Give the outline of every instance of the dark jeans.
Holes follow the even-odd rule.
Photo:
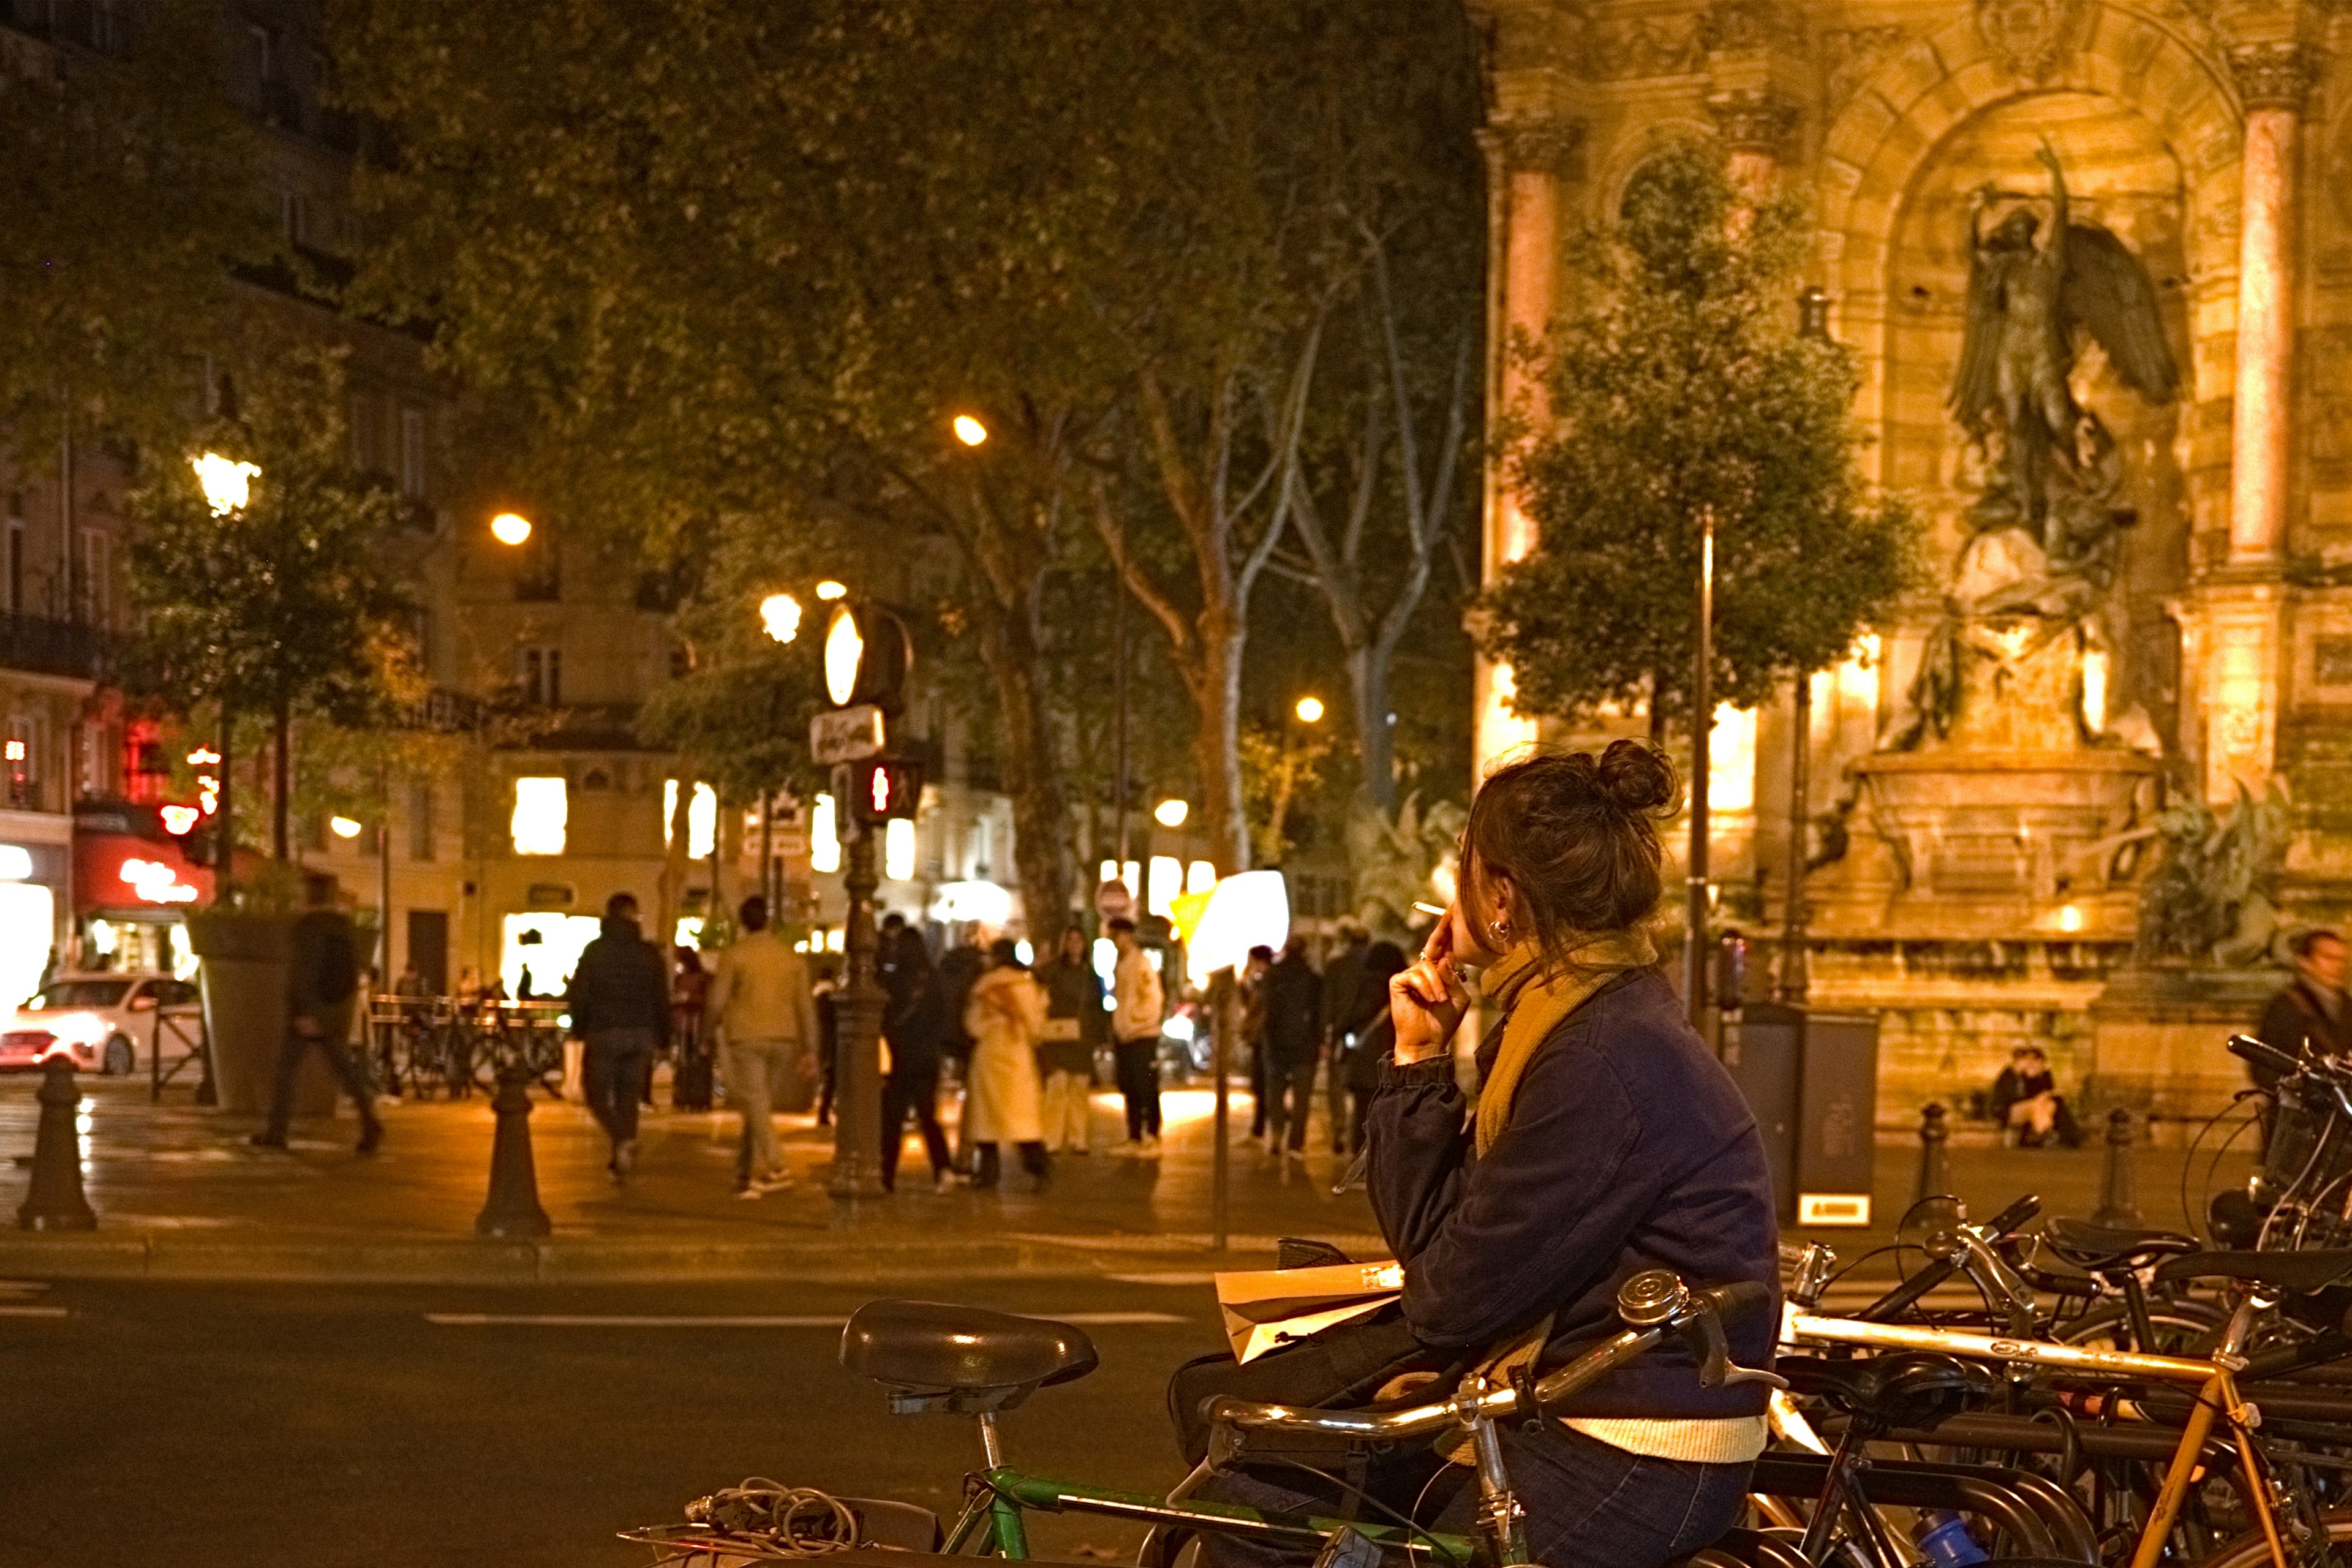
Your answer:
[[[976,1165],[975,1186],[982,1188],[994,1187],[1000,1183],[1002,1171],[1001,1144],[992,1142],[976,1145]],[[1040,1185],[1044,1183],[1050,1167],[1049,1158],[1043,1141],[1024,1141],[1016,1145],[1023,1167]]]
[[[1121,1041],[1115,1046],[1118,1084],[1125,1101],[1129,1140],[1133,1142],[1160,1137],[1162,1129],[1157,1036],[1149,1038]]]
[[[1284,1143],[1286,1127],[1288,1149],[1304,1150],[1318,1068],[1317,1057],[1309,1053],[1302,1059],[1287,1060],[1269,1053],[1266,1067],[1269,1138],[1269,1147]]]
[[[652,1029],[611,1029],[587,1037],[583,1047],[583,1079],[588,1108],[614,1146],[636,1138],[641,1091],[656,1046]]]
[[[901,1154],[906,1121],[910,1110],[917,1121],[935,1179],[951,1167],[952,1156],[936,1110],[940,1061],[934,1056],[905,1061],[894,1060],[892,1072],[885,1079],[882,1098],[881,1174],[885,1190],[893,1188]]]
[[[268,1135],[283,1140],[290,1121],[296,1082],[303,1060],[313,1048],[321,1052],[343,1089],[354,1101],[363,1125],[374,1122],[372,1090],[365,1073],[348,1049],[327,1040],[323,1035],[302,1035],[290,1026],[283,1038],[276,1067],[271,1104],[267,1125]]]
[[[1530,1559],[1549,1568],[1654,1568],[1713,1542],[1739,1521],[1751,1465],[1702,1465],[1638,1457],[1562,1427],[1531,1435],[1512,1429],[1500,1433],[1507,1474],[1525,1512]],[[1412,1510],[1426,1492],[1416,1519],[1432,1530],[1475,1534],[1479,1496],[1475,1469],[1435,1462],[1423,1451],[1378,1459],[1365,1479],[1365,1489],[1399,1511]],[[1305,1473],[1272,1468],[1237,1471],[1212,1481],[1198,1495],[1282,1512],[1309,1507],[1355,1517],[1355,1507]],[[1217,1535],[1203,1535],[1204,1557],[1219,1568],[1263,1568],[1307,1557]],[[1363,1516],[1388,1522],[1373,1510],[1361,1510]]]

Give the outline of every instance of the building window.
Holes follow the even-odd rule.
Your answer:
[[[17,509],[13,508],[6,523],[5,572],[5,608],[13,615],[26,615],[31,610],[26,598],[27,526]]]
[[[509,832],[516,855],[562,855],[566,850],[568,806],[566,781],[561,776],[517,777]]]
[[[513,552],[515,558],[515,589],[517,600],[528,602],[557,602],[561,594],[560,563],[551,528],[543,525],[533,529],[528,540]]]
[[[352,465],[363,473],[378,468],[380,450],[377,427],[377,397],[367,389],[354,388],[349,394],[349,427]]]
[[[687,811],[689,859],[706,859],[715,852],[718,816],[717,798],[712,785],[698,783],[688,802]],[[663,797],[663,831],[665,847],[673,841],[678,794],[678,780],[665,779]]]
[[[289,191],[281,193],[281,222],[285,238],[290,246],[302,247],[308,243],[310,226],[309,198],[304,195]]]
[[[399,415],[400,460],[400,487],[404,494],[414,499],[424,499],[427,492],[426,464],[426,415],[423,409],[403,407]]]
[[[561,705],[561,649],[551,646],[529,646],[519,649],[517,675],[522,700],[530,705],[553,708]]]
[[[429,862],[436,858],[435,811],[435,792],[431,783],[416,783],[410,788],[407,816],[409,858],[412,861]]]
[[[110,625],[111,612],[110,580],[110,534],[103,529],[85,527],[81,531],[82,558],[79,566],[80,612],[83,619],[100,627]]]
[[[14,810],[37,809],[38,781],[36,767],[37,747],[37,723],[30,716],[18,715],[9,719],[4,742],[0,742],[0,762],[5,762],[5,796],[7,805]]]

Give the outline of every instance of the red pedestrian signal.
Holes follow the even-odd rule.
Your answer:
[[[919,763],[875,757],[850,763],[850,802],[858,820],[871,825],[895,819],[912,819],[917,816],[923,786],[923,769]]]

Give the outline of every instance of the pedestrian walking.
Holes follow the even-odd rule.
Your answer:
[[[715,972],[705,967],[697,950],[680,945],[673,950],[675,963],[671,993],[672,1103],[675,1110],[704,1112],[712,1109],[715,1053],[710,995]]]
[[[831,1123],[836,1080],[837,1004],[838,981],[835,967],[828,963],[821,965],[813,989],[818,1022],[820,1085],[815,1124],[821,1128]]]
[[[1039,1188],[1046,1183],[1050,1163],[1043,1139],[1040,1088],[1034,1049],[1045,1033],[1047,995],[1020,959],[1013,941],[1000,937],[991,945],[988,971],[973,984],[963,1024],[973,1043],[964,1116],[977,1158],[976,1186],[992,1189],[1001,1180],[1003,1145],[1017,1144],[1023,1164]]]
[[[1265,979],[1265,1048],[1269,1110],[1267,1140],[1268,1153],[1302,1163],[1323,1033],[1322,981],[1307,958],[1306,938],[1293,935]]]
[[[1325,1084],[1331,1151],[1336,1154],[1344,1151],[1349,1116],[1349,1100],[1345,1071],[1349,1033],[1370,1021],[1361,1014],[1360,996],[1370,936],[1360,921],[1345,917],[1338,923],[1342,944],[1325,963],[1322,976],[1321,1013],[1325,1036],[1321,1054],[1327,1065]],[[1385,1008],[1385,995],[1379,1005]]]
[[[2352,1021],[2348,1021],[2344,985],[2347,971],[2347,945],[2334,929],[2319,928],[2300,933],[2292,943],[2295,977],[2270,1001],[2258,1026],[2258,1037],[2265,1043],[2290,1054],[2340,1058],[2352,1054]],[[2249,1068],[2258,1087],[2267,1090],[2275,1086],[2276,1075],[2257,1065]]]
[[[1252,1104],[1251,1140],[1263,1144],[1266,1134],[1268,1102],[1265,1047],[1265,1005],[1264,982],[1275,961],[1272,948],[1259,943],[1249,948],[1239,979],[1241,1004],[1240,1037],[1248,1068],[1248,1085]]]
[[[938,1109],[942,1055],[949,1032],[943,988],[922,935],[895,913],[886,919],[878,956],[879,977],[885,992],[884,1037],[891,1053],[883,1088],[882,1175],[886,1190],[894,1189],[908,1115],[913,1115],[922,1138],[936,1189],[946,1192],[959,1180]]]
[[[1151,1158],[1159,1155],[1162,1125],[1158,1055],[1164,1005],[1164,994],[1159,974],[1137,940],[1134,921],[1121,916],[1109,921],[1108,927],[1118,954],[1113,974],[1113,1007],[1111,1025],[1118,1083],[1125,1103],[1128,1136],[1125,1152]]]
[[[742,1133],[736,1169],[737,1194],[751,1199],[791,1185],[793,1179],[775,1136],[772,1112],[780,1101],[790,1110],[805,1107],[813,1083],[813,1055],[818,1036],[814,999],[804,961],[769,925],[766,900],[754,894],[739,907],[740,938],[720,954],[709,987],[707,1017],[716,1041],[729,1099],[741,1115]]]
[[[609,898],[598,937],[586,943],[571,982],[567,997],[572,1033],[583,1042],[583,1077],[587,1103],[611,1143],[608,1171],[616,1185],[627,1183],[636,1159],[640,1085],[654,1052],[663,1045],[670,1026],[669,984],[661,951],[641,934],[635,896],[619,891]]]
[[[290,946],[288,987],[288,1029],[281,1040],[266,1128],[249,1140],[256,1147],[286,1148],[297,1080],[303,1060],[314,1050],[320,1051],[358,1111],[362,1128],[355,1152],[371,1155],[381,1144],[383,1126],[375,1114],[368,1079],[348,1047],[358,975],[352,921],[335,904],[336,885],[331,877],[307,878],[307,909],[295,921]]]
[[[1037,1050],[1043,1080],[1045,1141],[1049,1152],[1091,1153],[1089,1118],[1095,1053],[1107,1033],[1103,983],[1092,965],[1086,935],[1076,924],[1064,928],[1054,956],[1037,968],[1036,976],[1048,1000],[1044,1040]]]
[[[1394,1040],[1388,1003],[1389,982],[1408,966],[1406,957],[1398,944],[1385,941],[1369,944],[1360,983],[1363,992],[1372,998],[1370,1018],[1347,1035],[1348,1047],[1342,1072],[1350,1098],[1347,1152],[1360,1153],[1366,1145],[1369,1107],[1380,1086],[1382,1065]]]

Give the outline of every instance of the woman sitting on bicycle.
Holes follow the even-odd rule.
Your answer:
[[[1500,769],[1476,795],[1464,837],[1458,896],[1415,963],[1390,984],[1395,1045],[1370,1112],[1370,1196],[1384,1234],[1405,1268],[1403,1318],[1422,1343],[1481,1363],[1538,1358],[1547,1367],[1616,1331],[1615,1290],[1633,1273],[1664,1268],[1693,1282],[1777,1281],[1777,1235],[1768,1164],[1756,1123],[1730,1078],[1689,1025],[1643,927],[1662,895],[1657,820],[1672,813],[1680,790],[1671,763],[1651,746],[1620,740],[1602,753],[1540,754]],[[1524,1507],[1534,1560],[1549,1567],[1648,1568],[1706,1544],[1738,1520],[1752,1463],[1766,1443],[1766,1390],[1753,1384],[1703,1390],[1688,1352],[1672,1341],[1580,1395],[1560,1421],[1502,1435],[1507,1468]],[[1483,1088],[1473,1118],[1456,1084],[1450,1045],[1469,1003],[1465,970],[1479,969],[1485,1004],[1502,1016],[1475,1053]],[[1731,1328],[1735,1361],[1769,1366],[1774,1322],[1760,1315]],[[1445,1513],[1470,1518],[1476,1488],[1461,1485]]]

